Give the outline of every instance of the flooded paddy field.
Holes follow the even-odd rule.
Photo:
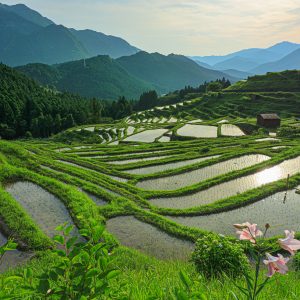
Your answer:
[[[299,215],[300,217],[300,194],[296,194],[296,190],[289,190],[285,201],[284,201],[286,192],[277,193],[264,199],[244,207],[220,213],[202,216],[188,217],[169,217],[174,221],[187,226],[200,228],[209,231],[220,233],[226,235],[235,235],[235,230],[232,225],[234,223],[243,223],[247,221],[251,223],[257,223],[259,227],[263,229],[266,223],[270,223],[270,228],[268,232],[268,236],[282,235],[285,229],[292,230],[299,232],[300,228]]]
[[[160,259],[182,259],[186,260],[188,259],[193,248],[193,243],[172,236],[147,223],[142,222],[132,216],[123,216],[110,219],[106,222],[106,227],[109,232],[115,235],[122,245],[134,248],[149,255],[154,256]]]
[[[25,210],[31,218],[35,221],[45,234],[52,238],[57,233],[55,230],[56,227],[66,222],[70,224],[74,224],[70,216],[68,211],[62,202],[58,198],[51,194],[47,191],[39,186],[33,183],[26,181],[20,181],[6,186],[6,190]]]
[[[212,165],[206,167],[180,174],[171,176],[146,180],[137,183],[137,187],[149,190],[173,190],[185,187],[185,186],[192,185],[201,181],[234,171],[243,169],[254,165],[270,159],[270,157],[264,155],[256,154],[248,155],[235,158]]]
[[[144,167],[133,169],[126,171],[127,173],[134,174],[142,175],[146,174],[150,174],[164,171],[174,169],[192,164],[198,163],[207,160],[217,158],[220,156],[206,156],[208,157],[204,157],[187,160],[175,162],[168,163],[161,165],[154,166]]]
[[[223,124],[221,127],[221,135],[226,136],[231,136],[235,137],[242,136],[246,135],[244,133],[238,126],[230,124]]]
[[[153,157],[131,159],[116,161],[109,162],[110,164],[119,165],[123,165],[132,163],[143,162],[149,161],[158,160],[170,157],[172,156],[155,156]]]
[[[214,126],[199,125],[195,125],[187,124],[177,130],[177,134],[181,136],[195,137],[198,138],[217,138],[217,130],[218,128]]]
[[[4,254],[4,255],[0,263],[0,273],[6,271],[10,268],[14,268],[20,265],[25,263],[26,261],[30,260],[31,257],[33,257],[33,253],[28,252],[24,252],[17,250],[13,250],[15,251],[10,251]],[[0,231],[0,246],[4,245],[7,241],[7,239]]]
[[[169,130],[163,129],[156,129],[152,130],[147,130],[131,136],[126,138],[124,141],[133,142],[139,142],[150,143],[155,141],[155,139],[161,136],[167,132]]]
[[[218,200],[237,195],[247,191],[281,179],[287,178],[288,175],[292,176],[300,172],[300,155],[299,157],[285,161],[273,167],[268,168],[262,171],[226,182],[220,184],[199,192],[193,194],[177,197],[161,198],[151,199],[152,204],[160,207],[177,208],[187,208],[212,203]]]
[[[105,200],[101,198],[100,197],[88,192],[84,192],[87,196],[91,198],[98,206],[103,206],[108,204],[109,203]]]
[[[62,163],[68,165],[82,169],[89,171],[94,171],[92,172],[100,173],[100,172],[99,171],[88,168],[75,163],[70,162],[62,160],[57,160],[57,161]],[[128,179],[112,175],[104,173],[101,173],[102,174],[107,176],[114,180],[122,182],[127,182],[128,180]]]

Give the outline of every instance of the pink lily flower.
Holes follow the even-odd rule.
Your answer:
[[[258,229],[257,228],[257,224],[251,224],[248,222],[246,222],[242,224],[234,224],[234,227],[238,229],[237,234],[241,235],[239,236],[240,240],[248,240],[253,243],[256,243],[256,237],[261,236],[264,234]]]
[[[263,261],[266,266],[267,264],[268,269],[268,273],[267,276],[270,277],[271,277],[277,272],[281,274],[286,274],[288,271],[287,263],[289,260],[289,258],[285,258],[281,255],[279,253],[277,257],[275,257],[268,253],[266,253],[267,258],[268,259]]]
[[[280,246],[284,249],[288,251],[292,255],[294,255],[296,251],[300,249],[300,241],[295,239],[294,238],[295,233],[296,232],[292,231],[285,230],[285,233],[286,237],[278,240]]]

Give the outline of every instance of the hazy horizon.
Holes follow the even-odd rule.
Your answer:
[[[6,0],[1,2],[10,5],[21,3],[26,5],[59,24],[78,29],[90,29],[102,32],[109,35],[119,36],[135,46],[148,52],[159,52],[163,54],[174,53],[188,55],[223,55],[246,48],[265,48],[282,41],[300,43],[300,2],[293,0],[287,0],[283,3],[277,0],[272,0],[261,1],[255,0],[250,3],[239,0],[206,0],[202,1],[152,0],[151,4],[145,0],[112,0],[108,2],[101,0],[67,0],[63,1],[53,0],[25,0],[21,1],[11,0]]]

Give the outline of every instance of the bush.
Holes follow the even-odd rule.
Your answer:
[[[192,255],[192,259],[196,266],[197,271],[204,274],[207,277],[219,277],[223,275],[227,275],[231,277],[238,277],[242,275],[244,271],[248,270],[249,264],[247,257],[244,253],[243,249],[240,244],[235,243],[231,242],[230,238],[212,233],[205,235],[197,240],[196,244],[195,249]]]
[[[293,258],[293,265],[295,269],[295,270],[299,272],[300,270],[300,252],[298,252],[298,254],[297,252]]]

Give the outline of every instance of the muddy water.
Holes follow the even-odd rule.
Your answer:
[[[292,190],[287,193],[287,197],[285,203],[283,203],[285,196],[285,192],[277,193],[251,205],[230,211],[206,216],[188,217],[172,217],[171,219],[178,223],[191,227],[195,227],[227,235],[235,235],[235,231],[232,225],[234,223],[242,223],[246,221],[258,224],[260,228],[264,228],[264,224],[268,223],[272,226],[269,231],[269,236],[276,235],[282,235],[285,229],[292,230],[299,232],[300,228],[299,215],[300,217],[300,195],[295,193],[295,190]]]
[[[98,205],[100,206],[104,206],[104,205],[108,204],[108,202],[101,198],[95,195],[88,192],[83,192],[86,194]]]
[[[211,203],[218,200],[232,196],[234,196],[247,191],[281,179],[287,178],[288,174],[293,175],[300,172],[300,155],[299,157],[285,161],[275,166],[253,174],[229,181],[191,195],[176,197],[152,199],[151,203],[160,207],[179,208],[187,208]]]
[[[142,222],[131,216],[123,216],[111,219],[107,221],[107,227],[108,231],[115,235],[120,242],[125,246],[134,248],[149,255],[154,256],[160,259],[182,259],[187,260],[190,256],[193,249],[193,243],[179,239],[175,237],[171,236],[166,233],[147,223]]]
[[[9,269],[9,268],[13,268],[24,263],[30,259],[33,255],[33,253],[25,252],[23,252],[16,250],[12,251],[10,251],[5,253],[1,261],[0,262],[0,273],[1,273]],[[7,239],[0,231],[0,246],[4,245],[7,241]]]
[[[172,163],[168,163],[161,165],[145,167],[133,169],[126,171],[127,173],[134,174],[150,174],[164,171],[174,169],[192,164],[198,163],[206,160],[216,158],[220,156],[207,156],[209,157],[205,157],[193,159],[182,161]]]
[[[240,170],[245,168],[262,162],[271,158],[265,155],[255,154],[252,155],[248,155],[235,158],[202,168],[181,174],[148,180],[142,181],[137,184],[138,187],[148,190],[173,190],[185,187],[208,179],[217,176],[228,173],[232,171]]]
[[[58,233],[55,230],[56,227],[66,222],[70,224],[74,224],[67,210],[64,205],[60,200],[50,193],[39,186],[30,182],[17,182],[6,186],[6,191],[20,204],[31,217],[39,226],[44,233],[51,237],[52,237]],[[73,234],[77,233],[77,229],[75,229]]]

